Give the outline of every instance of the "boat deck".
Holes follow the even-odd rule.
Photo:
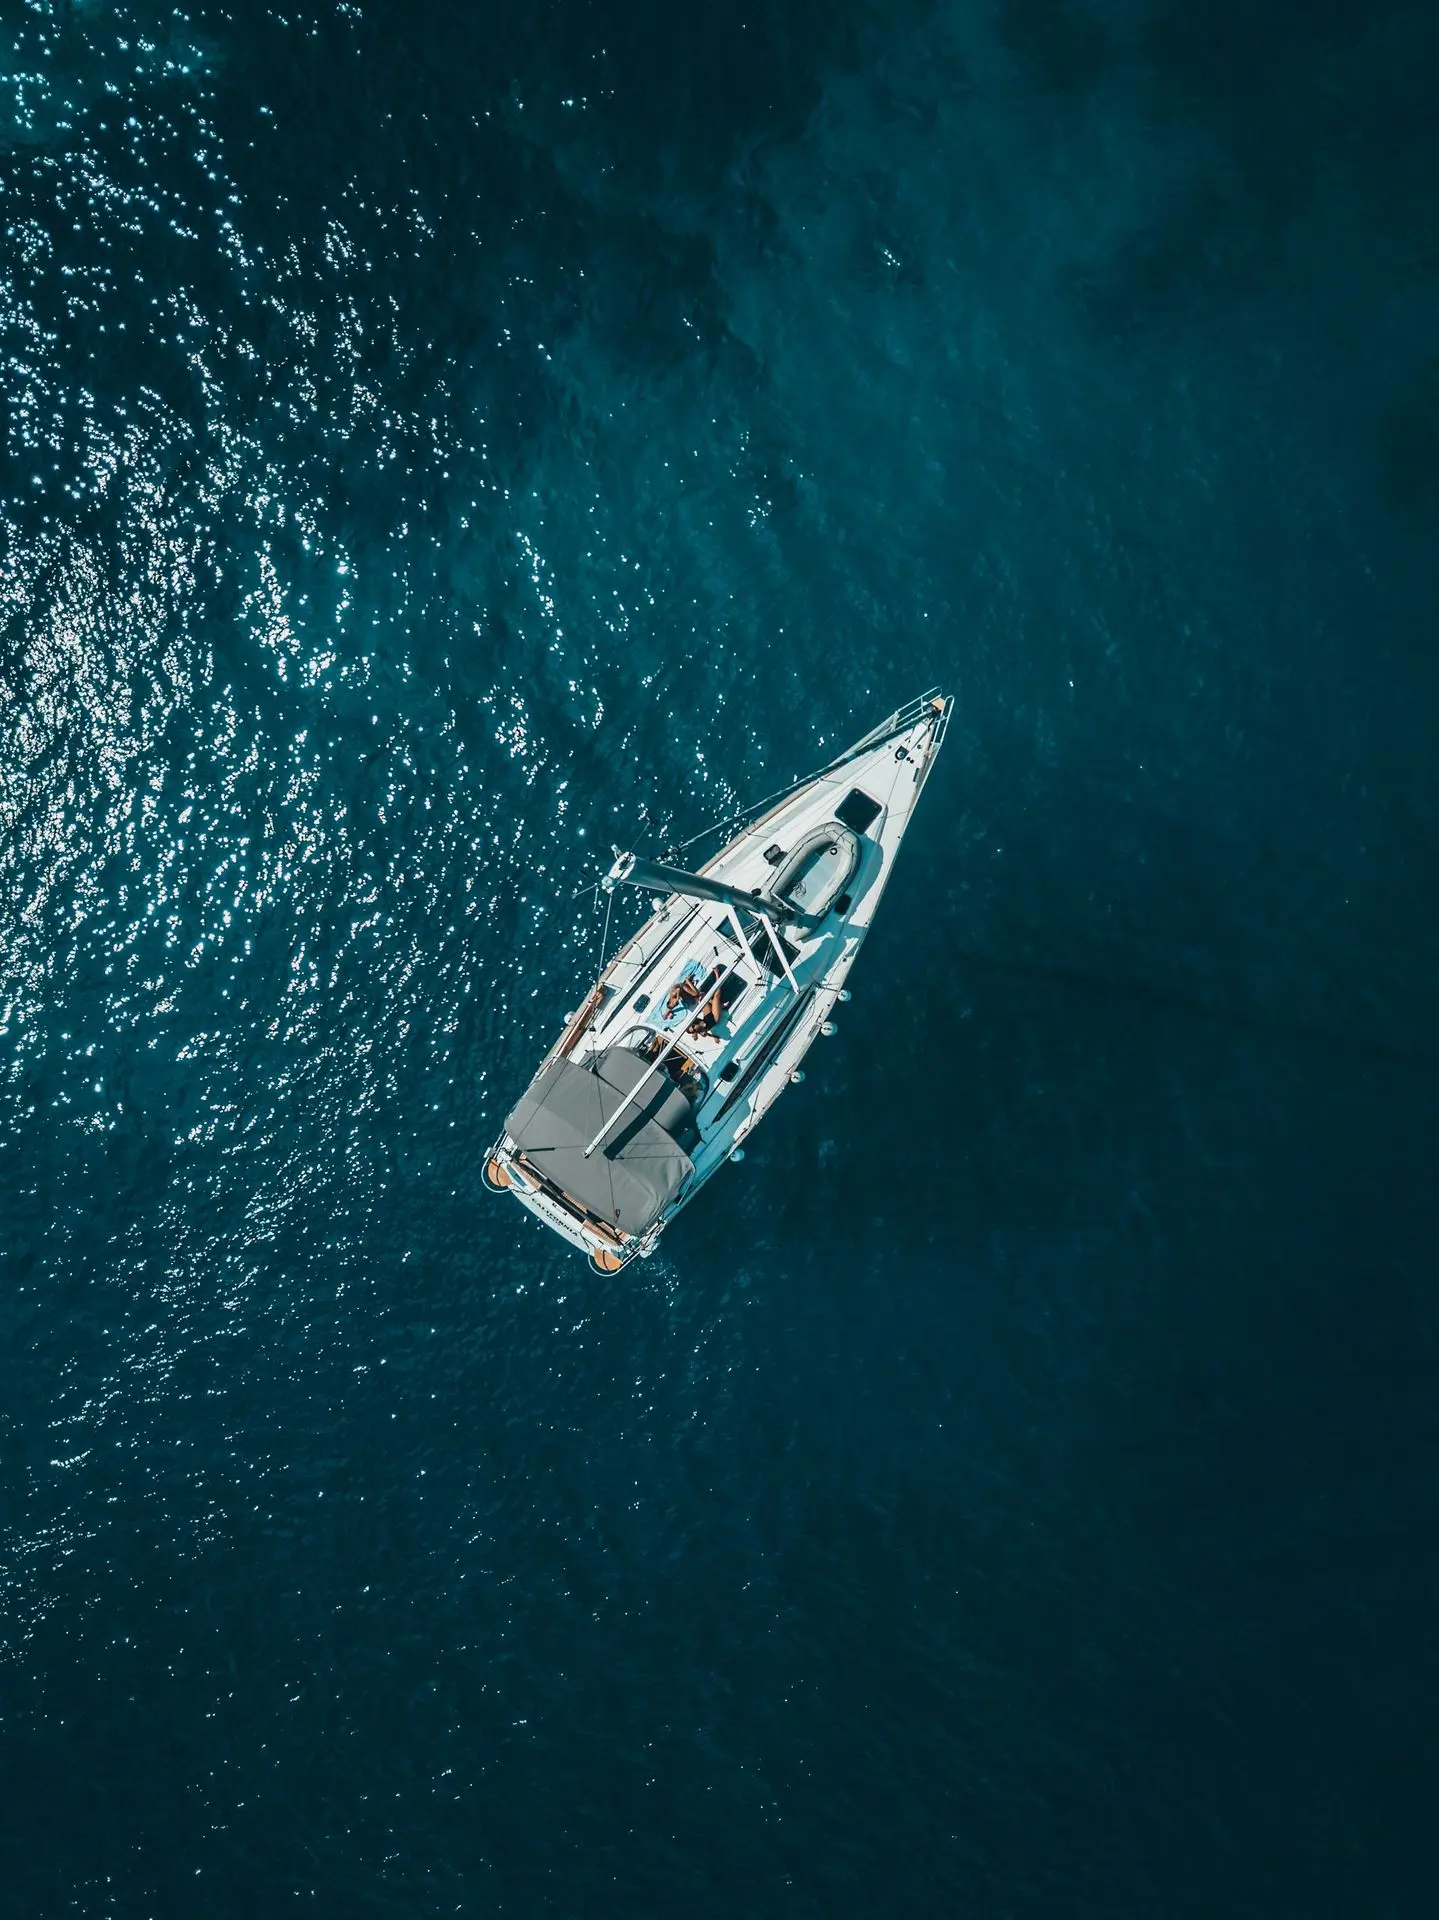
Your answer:
[[[592,1155],[624,1158],[625,1112],[666,1078],[683,1095],[694,1120],[693,1171],[643,1234],[628,1236],[584,1203],[539,1179],[508,1130],[489,1161],[487,1179],[510,1187],[528,1208],[611,1271],[617,1244],[624,1259],[652,1249],[657,1233],[731,1154],[778,1095],[827,1021],[869,925],[948,720],[949,703],[926,696],[802,788],[784,797],[726,845],[698,873],[746,896],[729,904],[677,894],[667,897],[615,957],[542,1064],[530,1093],[563,1060],[600,1088],[617,1085],[611,1062],[629,1058],[628,1093],[596,1094],[597,1130],[573,1165],[586,1191],[601,1191],[589,1169]],[[785,918],[768,892],[778,869],[822,904],[814,919]],[[844,844],[844,859],[822,831],[828,827]],[[636,1060],[658,1070],[635,1079]]]

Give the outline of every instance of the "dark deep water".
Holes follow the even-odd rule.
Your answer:
[[[0,1910],[30,1916],[535,1915],[1411,1916],[1439,1901],[1430,1835],[1439,1752],[1439,1313],[1435,1293],[1439,931],[1439,10],[1392,0],[973,0],[735,6],[165,5],[10,0],[0,181],[4,458],[0,473]],[[682,831],[801,772],[933,680],[957,693],[956,720],[832,1045],[650,1263],[607,1282],[479,1184],[479,1157],[594,961],[598,927],[574,893],[612,839]]]

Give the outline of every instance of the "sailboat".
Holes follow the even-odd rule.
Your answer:
[[[653,1252],[664,1229],[726,1162],[742,1160],[744,1141],[786,1086],[803,1079],[802,1063],[816,1038],[832,1034],[834,1005],[851,997],[845,983],[870,926],[921,792],[945,737],[953,700],[934,689],[900,709],[825,767],[741,818],[731,838],[695,872],[619,849],[600,885],[608,893],[631,886],[661,897],[653,913],[616,952],[546,1055],[484,1164],[486,1185],[509,1194],[607,1274]]]

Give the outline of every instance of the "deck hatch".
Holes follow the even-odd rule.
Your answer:
[[[834,817],[842,824],[858,834],[865,833],[882,811],[882,806],[861,789],[853,787],[836,810]]]

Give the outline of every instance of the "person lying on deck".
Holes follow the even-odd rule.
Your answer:
[[[699,963],[691,961],[679,979],[670,990],[663,1008],[663,1017],[667,1023],[676,1013],[689,1011],[698,1003],[708,977],[704,969]]]
[[[695,1019],[690,1022],[687,1031],[691,1035],[702,1036],[711,1030],[719,1018],[722,1010],[722,988],[717,986]]]
[[[688,1027],[688,1033],[701,1038],[711,1032],[743,995],[746,982],[739,973],[731,972],[718,982],[698,1014]]]

